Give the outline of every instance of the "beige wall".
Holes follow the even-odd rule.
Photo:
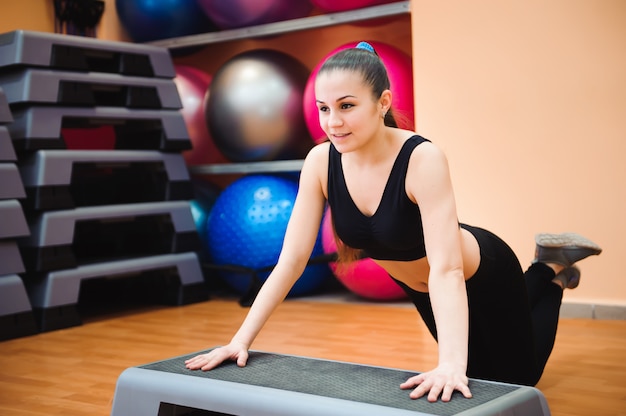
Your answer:
[[[415,78],[414,82],[418,131],[444,148],[450,160],[461,221],[491,229],[508,241],[526,266],[532,259],[535,232],[580,231],[604,247],[602,255],[582,262],[583,280],[578,290],[566,292],[565,301],[597,304],[626,305],[626,279],[620,262],[626,225],[623,214],[626,209],[626,168],[622,160],[626,152],[626,0],[412,0],[412,44],[402,22],[391,22],[381,27],[351,26],[251,41],[210,46],[197,54],[178,59],[184,63],[209,67],[237,51],[257,47],[274,47],[297,56],[310,67],[335,46],[359,38],[371,38],[396,44],[406,50],[413,50]],[[0,33],[17,29],[54,31],[51,2],[23,0],[19,2],[4,2],[0,8]],[[100,39],[128,40],[116,17],[114,0],[106,0],[106,11],[98,32]]]
[[[572,302],[626,305],[626,278],[622,263],[626,236],[626,167],[624,160],[626,153],[626,2],[622,0],[535,0],[513,1],[491,0],[412,0],[412,5],[416,114],[418,131],[444,147],[450,159],[461,220],[494,230],[510,243],[525,266],[532,260],[535,232],[579,231],[604,247],[602,255],[582,262],[583,279],[577,291],[566,291],[565,300]]]

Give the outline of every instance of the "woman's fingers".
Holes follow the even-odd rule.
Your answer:
[[[188,369],[193,370],[200,369],[204,371],[208,371],[218,366],[227,360],[231,360],[235,361],[239,367],[243,367],[247,364],[248,354],[246,350],[230,350],[227,348],[222,347],[205,354],[201,354],[185,361],[185,365]]]
[[[427,373],[422,374],[412,377],[400,385],[400,389],[413,389],[408,396],[412,399],[418,399],[426,395],[429,402],[435,402],[441,397],[442,402],[447,402],[451,400],[454,391],[459,391],[466,398],[471,398],[472,394],[466,382],[462,381],[458,381],[458,378],[445,378]]]

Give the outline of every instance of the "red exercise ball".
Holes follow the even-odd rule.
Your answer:
[[[337,278],[348,290],[357,295],[372,300],[387,301],[405,299],[407,296],[403,290],[389,275],[384,269],[369,258],[365,258],[357,261],[343,270],[338,270],[337,263],[330,263],[329,266]],[[322,223],[321,229],[323,250],[327,254],[336,252],[337,248],[332,227],[330,209],[327,208]]]
[[[209,93],[209,88],[212,80],[212,76],[205,72],[195,67],[184,65],[175,65],[176,75],[174,81],[177,87],[182,103],[183,107],[181,111],[192,143],[193,149],[183,152],[183,156],[188,165],[197,165],[215,163],[225,163],[228,161],[215,145],[209,132],[205,117],[205,95]]]
[[[328,13],[338,12],[351,10],[363,8],[382,4],[390,2],[394,0],[343,0],[339,1],[335,0],[310,0],[314,5],[323,12]]]
[[[381,42],[373,41],[366,41],[372,45],[383,62],[387,70],[390,81],[393,98],[392,111],[400,128],[414,131],[414,106],[412,60],[410,56],[397,48]],[[317,144],[326,140],[326,135],[320,126],[318,110],[315,100],[315,79],[320,68],[327,58],[342,50],[355,47],[359,42],[352,42],[338,47],[321,60],[311,72],[307,82],[303,96],[303,111],[307,127],[312,138]]]

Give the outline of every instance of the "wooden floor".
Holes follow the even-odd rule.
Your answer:
[[[9,416],[78,415],[92,416],[110,414],[117,377],[125,368],[201,350],[227,342],[247,311],[234,300],[220,298],[186,306],[136,308],[119,313],[103,313],[85,320],[81,326],[0,342],[0,414]],[[254,345],[254,349],[420,371],[431,368],[436,362],[436,346],[413,308],[403,305],[334,302],[307,299],[286,301],[277,311]],[[554,353],[538,386],[546,396],[553,415],[626,415],[626,321],[611,321],[562,319]]]

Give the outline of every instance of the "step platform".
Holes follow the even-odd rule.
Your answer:
[[[0,123],[9,123],[13,121],[13,119],[8,100],[6,94],[0,84]]]
[[[26,197],[26,194],[18,168],[15,163],[4,163],[0,162],[0,200],[9,199],[22,199]]]
[[[234,362],[228,362],[208,372],[186,370],[183,361],[202,352],[126,369],[118,378],[111,416],[199,415],[310,416],[342,416],[365,415],[387,416],[404,415],[462,415],[537,416],[550,414],[547,401],[537,388],[470,379],[473,399],[466,399],[456,392],[450,402],[429,403],[425,398],[410,400],[408,391],[400,390],[399,385],[417,373],[403,370],[255,351],[251,351],[247,366],[240,369]]]
[[[59,107],[34,106],[13,111],[14,122],[7,125],[16,151],[26,150],[59,149],[73,148],[64,140],[65,130],[79,130],[87,146],[92,132],[96,132],[103,127],[110,127],[113,136],[111,140],[112,148],[102,150],[147,150],[182,151],[191,149],[191,143],[184,119],[181,112],[177,110],[158,110],[132,109],[113,107],[95,107],[91,108],[73,107]]]
[[[0,125],[0,162],[17,162],[17,156],[13,147],[11,137],[7,127],[4,125]]]
[[[23,273],[25,272],[25,268],[17,241],[13,239],[0,240],[0,276]]]
[[[196,251],[202,248],[192,214],[189,201],[166,201],[160,202],[84,207],[68,210],[48,211],[29,217],[30,235],[19,240],[20,248],[27,272],[41,272],[68,269],[82,265],[154,255]]]
[[[161,109],[182,109],[182,104],[175,82],[170,79],[137,77],[93,72],[87,73],[31,68],[22,68],[18,70],[0,74],[0,84],[4,90],[8,101],[12,108],[35,104],[42,104],[68,106],[108,106],[132,108]]]
[[[0,239],[4,239],[22,237],[29,235],[29,228],[21,205],[19,201],[15,199],[9,199],[5,200],[0,200]]]
[[[42,67],[85,72],[101,72],[146,77],[175,78],[174,66],[168,49],[151,45],[117,41],[111,41],[79,36],[21,30],[0,34],[0,71],[19,66],[27,66]]]
[[[20,277],[16,274],[0,275],[0,341],[26,336],[33,335],[39,332],[36,324],[34,315],[23,283]]]
[[[194,190],[183,155],[179,153],[165,153],[157,151],[125,151],[119,150],[103,151],[45,150],[41,150],[23,158],[19,168],[27,196],[23,204],[28,212],[36,211],[66,209],[84,206],[122,204],[178,200],[190,200],[194,198]]]
[[[26,285],[40,331],[48,331],[80,325],[82,321],[78,307],[81,284],[92,279],[118,279],[140,276],[149,279],[151,290],[160,290],[159,297],[162,304],[181,305],[208,300],[208,292],[197,255],[192,252],[145,257],[80,266],[76,268],[51,272],[36,276],[29,275],[25,277]]]

